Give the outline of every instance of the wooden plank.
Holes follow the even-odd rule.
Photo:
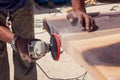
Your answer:
[[[43,24],[46,30],[48,30],[49,33],[51,33],[55,32],[59,34],[74,33],[78,33],[83,32],[82,29],[82,27],[76,26],[72,26],[70,22],[67,20],[65,16],[60,16],[56,17],[44,20]],[[120,26],[120,12],[118,12],[114,13],[116,12],[108,14],[106,13],[101,14],[99,13],[95,13],[93,14],[97,16],[94,16],[94,18],[96,25],[98,28],[98,30],[103,30],[116,28],[120,28],[119,24]]]
[[[79,34],[75,33],[77,34],[74,33],[73,35],[69,35],[69,34],[61,36],[62,49],[63,48],[66,52],[67,50],[67,53],[71,55],[71,56],[75,61],[81,65],[86,68],[86,69],[93,77],[94,78],[97,80],[120,80],[120,75],[119,77],[120,73],[119,71],[120,69],[120,49],[119,51],[120,43],[120,38],[118,38],[120,34],[120,33],[112,34],[111,35],[99,36],[92,38],[81,39],[80,37],[76,37],[76,36],[80,36],[83,34]],[[90,36],[89,34],[87,35],[87,34],[85,35]],[[106,32],[108,31],[104,31],[102,32]],[[98,35],[97,33],[96,35]],[[75,39],[74,37],[75,35]],[[71,37],[68,37],[69,36]]]
[[[120,28],[117,28],[113,29],[104,30],[93,32],[87,33],[89,32],[75,33],[69,33],[58,35],[60,36],[60,40],[62,40],[63,37],[66,38],[66,41],[73,40],[82,40],[96,37],[105,36],[115,34],[120,33]],[[74,36],[74,37],[73,38],[73,36]],[[62,43],[62,42],[61,41],[61,43]]]
[[[95,22],[98,27],[98,30],[93,32],[86,32],[82,31],[80,27],[74,26],[73,26],[67,21],[65,16],[52,18],[50,19],[46,19],[44,22],[44,26],[50,34],[54,32],[58,33],[60,37],[61,45],[65,51],[66,51],[81,65],[85,67],[88,72],[97,80],[120,80],[120,59],[120,48],[119,50],[120,44],[120,15],[118,14],[117,16],[111,15],[107,15],[99,16],[101,15],[94,17]]]

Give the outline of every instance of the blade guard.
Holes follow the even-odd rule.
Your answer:
[[[55,33],[54,32],[51,36],[50,42],[51,48],[50,46],[51,54],[54,60],[58,61],[60,57],[60,41],[57,34]]]

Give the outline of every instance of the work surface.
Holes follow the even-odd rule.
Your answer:
[[[120,48],[119,50],[120,44],[120,23],[120,17],[119,13],[109,13],[111,14],[106,14],[98,15],[94,17],[97,26],[97,30],[92,32],[86,32],[82,31],[80,27],[74,26],[73,26],[66,20],[65,16],[52,18],[53,19],[46,19],[44,22],[44,26],[50,34],[54,32],[58,33],[59,34],[62,48],[66,51],[81,65],[86,68],[87,71],[97,80],[120,80]]]

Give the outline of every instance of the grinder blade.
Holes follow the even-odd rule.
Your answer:
[[[54,32],[51,36],[50,43],[50,48],[51,54],[54,60],[58,61],[60,57],[60,41],[57,34],[55,33]]]

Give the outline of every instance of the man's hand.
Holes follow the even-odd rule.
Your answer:
[[[93,18],[86,13],[82,11],[76,10],[78,11],[73,11],[68,13],[67,16],[67,18],[73,25],[77,23],[77,26],[83,27],[85,31],[86,29],[88,32],[92,31],[95,23],[94,22]]]
[[[16,41],[16,45],[19,53],[22,59],[22,60],[26,60],[30,62],[36,61],[37,59],[30,57],[28,51],[28,43],[32,41],[38,41],[40,39],[28,38],[20,38]]]

